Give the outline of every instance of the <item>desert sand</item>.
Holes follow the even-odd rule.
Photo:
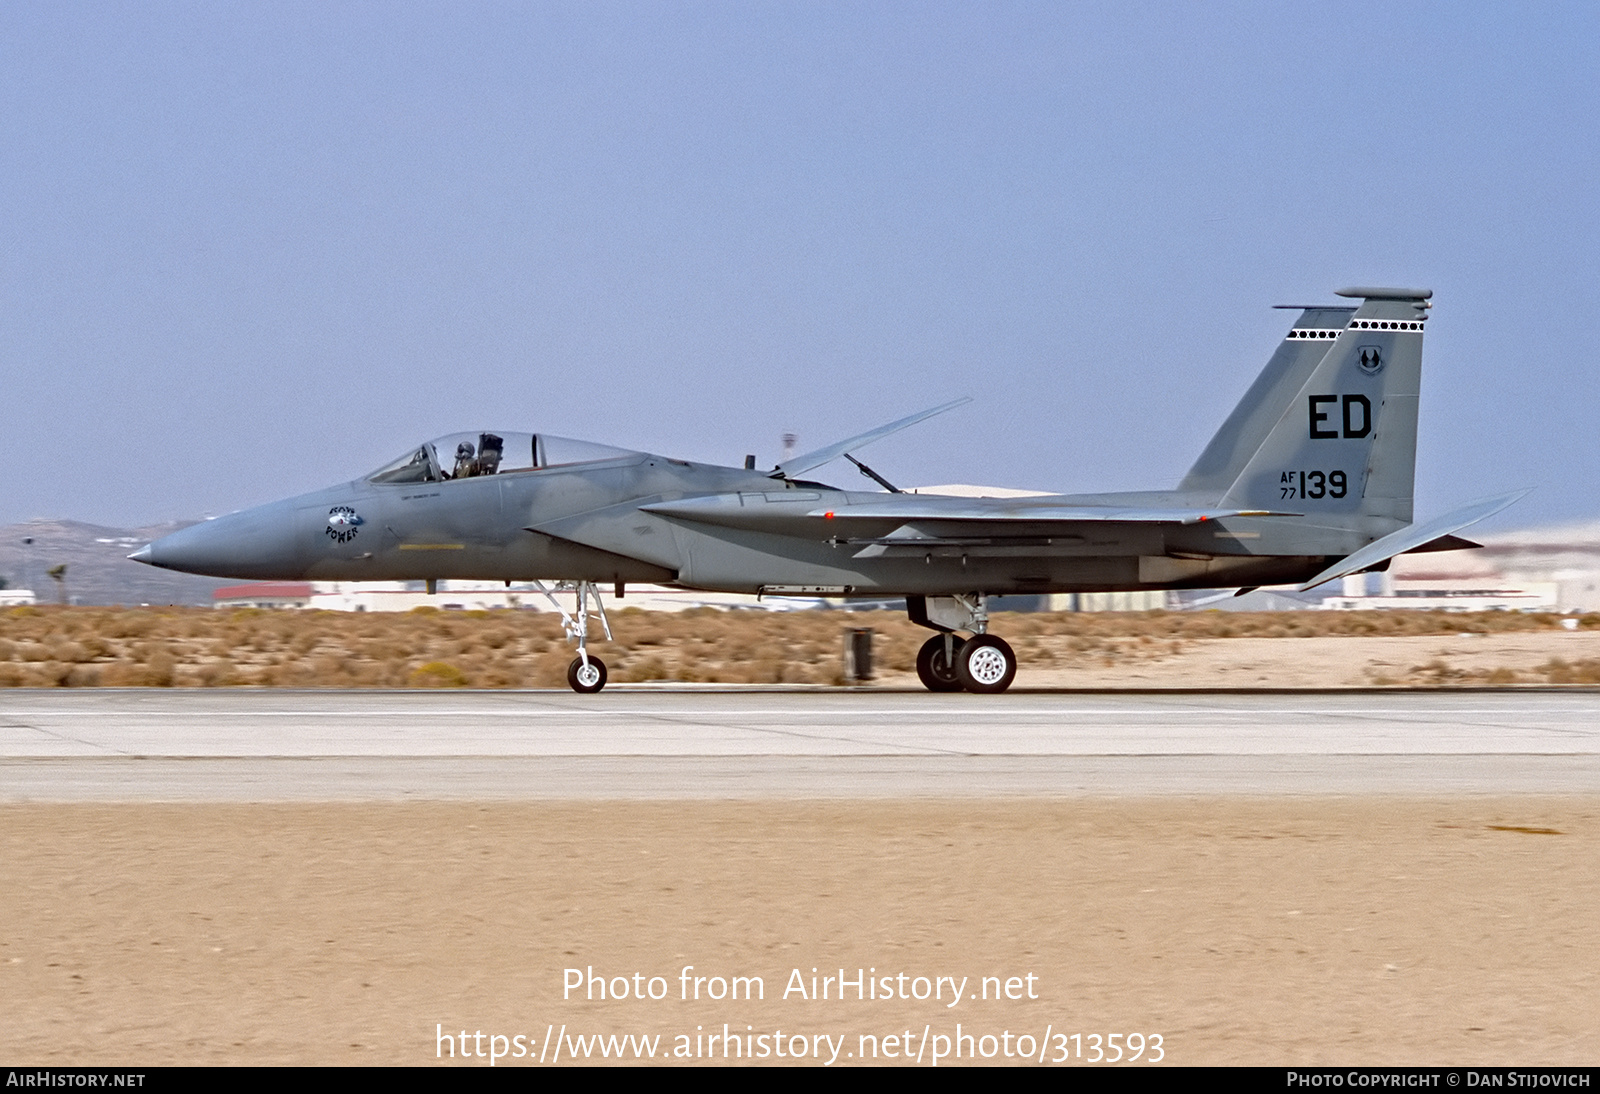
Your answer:
[[[788,803],[172,805],[10,805],[0,809],[0,1056],[16,1064],[489,1064],[533,1063],[565,1029],[561,1062],[588,1043],[591,1063],[603,1063],[595,1033],[655,1036],[655,1057],[751,1049],[760,1063],[855,1064],[875,1047],[881,1064],[931,1066],[933,1051],[995,1054],[979,1063],[1020,1063],[1019,1048],[1071,1067],[1114,1044],[1172,1064],[1592,1064],[1600,1015],[1600,872],[1595,871],[1600,800],[1547,798],[1356,798]],[[568,969],[585,969],[643,1000],[563,998]],[[807,999],[792,990],[844,968],[849,998]],[[947,975],[989,998],[902,999]],[[724,999],[680,999],[685,965],[710,994],[722,977]],[[732,976],[761,977],[764,999],[726,999]],[[856,1001],[858,968],[897,997]],[[749,1041],[704,1041],[725,1027]]]

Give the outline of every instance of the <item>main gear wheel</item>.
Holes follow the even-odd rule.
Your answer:
[[[963,690],[963,685],[958,676],[956,663],[967,640],[958,635],[952,634],[938,634],[928,639],[919,650],[916,660],[916,668],[919,679],[928,690],[935,692],[951,692]]]
[[[997,694],[1005,691],[1013,682],[1017,669],[1017,658],[1009,644],[997,636],[986,634],[975,637],[963,645],[956,658],[957,675],[960,685],[970,692],[981,694]]]

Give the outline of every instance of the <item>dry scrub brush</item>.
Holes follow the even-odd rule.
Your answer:
[[[535,611],[368,613],[239,609],[18,607],[0,613],[0,686],[562,687],[573,653],[556,614]],[[903,612],[696,610],[650,614],[630,607],[611,616],[617,642],[590,646],[607,663],[612,681],[682,680],[727,683],[842,683],[842,640],[845,629],[868,626],[875,631],[874,656],[880,673],[909,673],[928,631],[910,623]],[[1155,613],[1022,613],[997,616],[993,630],[1009,639],[1031,663],[1162,659],[1181,652],[1185,642],[1216,638],[1433,635],[1554,629],[1560,617],[1536,614],[1411,612]],[[1550,682],[1592,682],[1596,669],[1584,662],[1541,669]],[[1600,616],[1588,616],[1581,625],[1600,628]]]

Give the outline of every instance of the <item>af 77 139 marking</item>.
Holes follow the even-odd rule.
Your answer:
[[[1325,472],[1320,470],[1285,471],[1280,478],[1280,499],[1295,498],[1318,500],[1325,496],[1337,499],[1344,498],[1348,487],[1348,476],[1342,469]]]

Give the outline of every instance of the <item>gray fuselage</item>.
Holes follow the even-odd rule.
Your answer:
[[[939,520],[940,506],[968,514],[975,504],[1000,516],[1028,504],[1119,506],[1194,504],[1197,498],[1174,492],[1011,499],[916,497],[929,509],[914,543],[886,539],[906,522],[901,518],[834,520],[895,495],[837,490],[818,483],[784,481],[759,472],[632,453],[596,461],[426,482],[354,481],[194,525],[150,545],[134,557],[156,566],[224,577],[265,580],[570,580],[674,584],[697,589],[747,593],[812,591],[817,595],[946,595],[979,590],[993,594],[1258,585],[1300,581],[1387,529],[1362,532],[1260,518],[1234,518],[1195,524],[1095,521],[994,526]],[[691,520],[640,507],[703,498],[713,503]]]

